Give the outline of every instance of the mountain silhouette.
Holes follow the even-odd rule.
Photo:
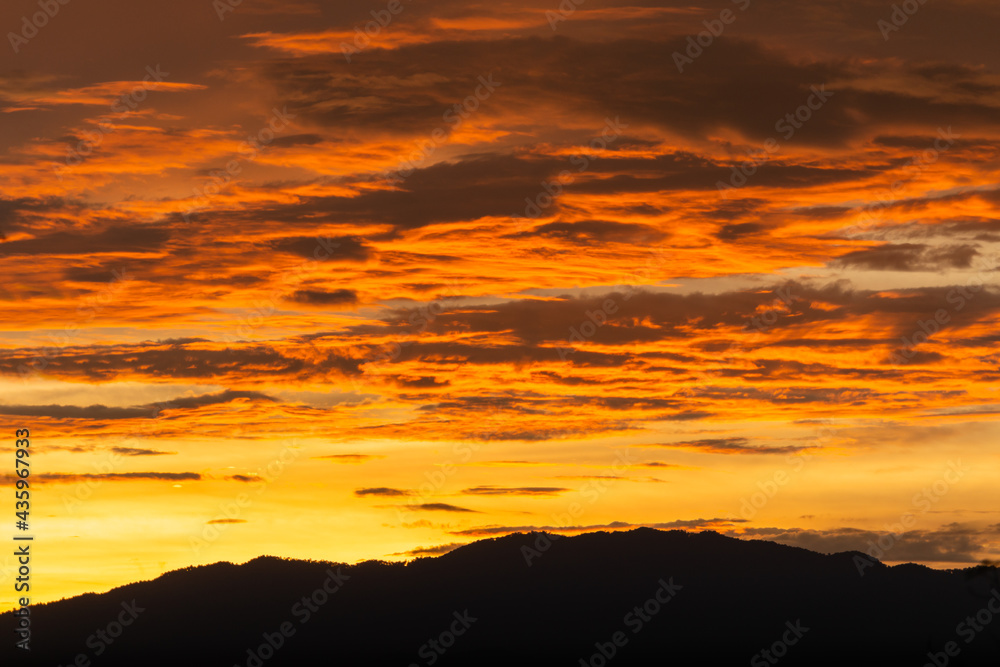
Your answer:
[[[373,561],[352,565],[262,557],[241,565],[221,563],[172,571],[154,580],[32,607],[32,649],[29,656],[14,648],[15,616],[10,612],[0,615],[0,665],[158,666],[173,665],[236,667],[339,665],[418,667],[434,665],[656,666],[661,665],[996,665],[1000,656],[1000,618],[989,605],[1000,611],[997,570],[989,565],[943,572],[912,564],[890,567],[857,552],[827,555],[765,541],[745,541],[713,533],[638,529],[627,532],[598,532],[569,537],[540,533],[518,534],[473,543],[441,556],[400,563]]]

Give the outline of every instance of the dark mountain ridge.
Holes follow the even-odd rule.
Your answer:
[[[640,530],[562,537],[543,533],[519,534],[476,542],[441,556],[400,563],[373,561],[352,565],[261,557],[242,565],[224,563],[181,569],[149,581],[33,607],[31,657],[14,648],[14,614],[0,614],[0,665],[189,665],[256,667],[280,665],[524,665],[569,666],[705,664],[710,665],[994,665],[1000,657],[1000,619],[989,604],[1000,610],[997,569],[988,566],[942,572],[916,565],[887,566],[856,552],[827,555],[764,541],[744,541],[709,532]]]

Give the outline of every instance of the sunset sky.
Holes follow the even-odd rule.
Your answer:
[[[696,4],[593,0],[529,2],[212,0],[63,2],[8,0],[0,9],[0,310],[0,420],[5,444],[0,481],[13,534],[14,430],[32,430],[33,602],[104,590],[189,565],[270,555],[351,562],[439,554],[476,539],[536,529],[567,534],[645,526],[715,531],[831,552],[888,545],[881,559],[959,568],[1000,555],[1000,383],[1000,53],[995,44],[1000,8],[993,0],[819,0],[717,0]],[[0,608],[14,606],[12,555],[0,557]]]

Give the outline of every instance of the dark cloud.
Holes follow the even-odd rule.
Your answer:
[[[117,447],[112,447],[111,451],[117,454],[127,456],[147,456],[170,455],[174,455],[178,452],[169,452],[157,450],[139,448]]]
[[[392,555],[397,556],[426,557],[437,556],[445,554],[465,545],[465,543],[456,543],[458,542],[428,547],[418,547],[411,550],[392,554]]]
[[[424,342],[416,341],[406,346],[397,361],[420,360],[429,363],[447,364],[452,363],[464,363],[483,365],[510,364],[512,360],[522,363],[537,361],[550,362],[554,359],[559,359],[559,350],[555,347],[540,347],[532,344],[518,345],[498,345],[482,346],[461,342]],[[608,353],[580,350],[571,355],[573,365],[581,367],[619,367],[628,361],[630,357],[627,353]],[[371,356],[376,359],[377,354]]]
[[[981,559],[977,555],[987,550],[981,532],[977,529],[951,524],[936,530],[912,530],[896,535],[850,528],[823,530],[768,528],[745,529],[737,536],[764,539],[825,553],[834,553],[848,551],[872,552],[882,561],[894,561],[973,563]],[[873,545],[877,545],[881,539],[883,555],[878,557],[878,550],[872,550]]]
[[[630,426],[624,422],[606,422],[600,423],[593,421],[581,424],[577,420],[556,422],[551,420],[544,427],[525,422],[521,418],[528,415],[540,415],[549,413],[541,406],[559,404],[571,409],[575,405],[571,399],[564,397],[553,397],[534,399],[527,397],[489,395],[485,396],[466,396],[431,404],[420,405],[417,411],[433,416],[427,423],[432,424],[448,418],[460,419],[466,415],[491,410],[490,418],[476,421],[460,434],[462,438],[486,441],[539,441],[576,436],[607,430],[627,430]],[[404,395],[400,398],[408,399],[413,397]],[[384,428],[376,425],[372,430]]]
[[[79,210],[80,206],[76,204],[72,204],[59,197],[50,197],[46,198],[20,198],[14,199],[0,198],[0,240],[5,239],[10,231],[26,231],[31,228],[31,223],[46,215],[63,211],[70,211]],[[0,244],[0,254],[2,254],[6,244]]]
[[[375,249],[359,237],[349,236],[328,237],[320,236],[315,237],[295,236],[271,241],[271,247],[276,251],[288,253],[308,259],[315,259],[325,261],[336,261],[363,262],[375,256]]]
[[[478,511],[443,503],[425,503],[408,507],[411,509],[429,511],[441,511],[447,512],[470,513]]]
[[[275,402],[275,399],[261,392],[236,390],[225,390],[214,394],[208,394],[191,397],[181,397],[172,399],[163,403],[153,404],[149,406],[160,410],[175,409],[193,409],[212,405],[228,403],[241,399],[254,401]]]
[[[30,239],[11,241],[0,243],[0,254],[21,255],[90,255],[102,253],[150,253],[162,250],[171,236],[167,228],[153,225],[112,226],[100,232],[89,234],[65,231],[55,233]]]
[[[605,524],[568,526],[487,526],[455,531],[451,531],[453,535],[481,537],[522,532],[572,533],[600,530],[620,530],[647,527],[662,529],[716,528],[720,527],[731,526],[736,523],[746,523],[746,519],[714,518],[712,519],[680,520],[661,523],[636,523],[621,521],[616,521]]]
[[[201,474],[189,472],[180,473],[162,472],[132,472],[128,473],[110,473],[104,474],[82,473],[38,473],[32,474],[31,479],[38,483],[64,484],[88,480],[105,481],[125,481],[148,480],[171,481],[197,481],[202,479]],[[13,475],[6,475],[0,478],[5,485],[13,485],[18,478]]]
[[[671,522],[651,524],[647,526],[658,529],[679,529],[702,528],[714,528],[734,523],[748,523],[747,519],[720,518],[704,519],[700,519],[693,520],[676,520]]]
[[[877,392],[871,389],[847,387],[843,388],[833,387],[819,387],[801,386],[766,389],[754,387],[727,387],[706,385],[692,390],[681,390],[677,394],[714,400],[757,400],[779,405],[789,405],[815,403],[858,406],[867,404],[873,401],[886,398]],[[731,375],[742,375],[736,371]]]
[[[354,491],[354,495],[361,497],[373,496],[382,497],[394,497],[411,495],[411,492],[399,489],[384,487],[370,487],[366,488],[359,488]]]
[[[566,360],[579,367],[620,366],[643,355],[624,354],[620,349],[602,353],[602,347],[702,337],[725,327],[753,332],[758,329],[761,312],[774,311],[773,321],[766,326],[769,336],[787,329],[836,325],[855,319],[879,318],[885,335],[883,339],[787,339],[780,345],[843,346],[853,349],[865,344],[875,346],[898,345],[898,336],[912,334],[918,322],[953,304],[963,286],[895,290],[891,293],[850,289],[842,282],[819,287],[794,282],[757,290],[739,292],[678,294],[659,292],[613,292],[600,296],[539,300],[518,300],[484,306],[469,306],[442,312],[426,325],[429,332],[437,335],[478,333],[519,339],[523,345],[500,344],[478,347],[465,342],[413,342],[405,347],[399,359],[432,362],[443,359],[478,364]],[[965,326],[1000,313],[1000,293],[974,286],[973,292],[962,297],[963,309],[952,313],[952,320]],[[770,392],[776,402],[804,402],[837,396],[839,389],[802,387]],[[772,345],[776,342],[749,335],[745,341],[722,338],[697,342],[706,353],[738,352],[746,345]],[[400,311],[387,325],[387,332],[406,327],[413,310]],[[680,356],[677,360],[691,360],[696,358]]]
[[[276,147],[280,148],[297,146],[301,145],[312,146],[324,142],[324,137],[318,134],[306,134],[299,134],[283,136],[274,138],[268,145],[270,147]]]
[[[146,418],[156,417],[162,410],[185,409],[194,409],[211,405],[228,403],[240,399],[246,399],[273,402],[273,398],[259,392],[226,390],[215,394],[176,398],[165,402],[132,407],[108,407],[103,405],[79,406],[53,405],[0,405],[0,414],[54,418],[59,419],[80,419],[103,420]],[[128,451],[162,454],[167,452],[155,452],[151,450],[131,450],[124,448],[121,453]]]
[[[896,365],[922,365],[937,364],[948,360],[948,357],[938,352],[930,350],[925,350],[902,348],[893,351],[889,354],[881,358],[881,363]]]
[[[396,379],[396,383],[401,387],[408,388],[435,388],[448,386],[452,383],[448,380],[439,380],[433,376],[423,376],[415,378],[405,378],[401,377]]]
[[[571,532],[579,532],[592,530],[636,528],[636,524],[625,522],[616,521],[606,524],[582,526],[536,526],[532,525],[514,526],[486,526],[456,531],[452,531],[451,534],[464,536],[481,537],[510,534],[520,532],[548,532],[552,533]]]
[[[583,108],[599,129],[602,119],[629,110],[625,122],[651,124],[682,135],[706,139],[721,128],[730,128],[757,142],[773,137],[786,141],[775,124],[807,102],[813,85],[827,84],[834,96],[794,133],[795,144],[844,145],[850,138],[876,130],[915,125],[997,126],[996,110],[983,99],[936,98],[923,91],[878,90],[852,82],[872,73],[853,62],[831,58],[798,59],[754,41],[734,37],[716,41],[689,69],[697,72],[678,72],[671,55],[688,47],[683,32],[655,42],[639,38],[588,42],[560,35],[552,39],[516,38],[408,45],[347,63],[339,54],[284,59],[267,65],[265,72],[294,110],[308,120],[330,127],[399,132],[425,136],[438,127],[451,131],[443,113],[456,101],[468,96],[477,85],[475,73],[491,73],[501,84],[495,95],[504,99],[529,100],[579,115]],[[414,90],[410,87],[379,88],[379,105],[360,108],[349,101],[370,94],[366,83],[391,76],[411,81],[429,70],[441,75]],[[501,109],[487,99],[476,113],[486,117],[498,115]],[[963,81],[966,94],[982,90],[984,78]],[[553,72],[577,72],[579,76],[553,77]]]
[[[363,463],[372,460],[385,458],[385,456],[358,454],[336,454],[334,455],[328,455],[313,457],[314,459],[327,460],[337,463],[343,463],[352,464]]]
[[[325,358],[319,360],[287,355],[265,344],[246,343],[223,349],[207,349],[194,339],[112,346],[68,347],[52,349],[28,349],[0,350],[0,374],[17,375],[34,370],[49,376],[107,381],[123,376],[160,378],[164,377],[209,379],[223,382],[227,377],[242,378],[247,368],[253,368],[256,375],[274,377],[326,377],[330,374],[352,375],[359,372],[359,362],[333,353],[325,353]],[[182,407],[202,399],[175,399],[173,403]],[[249,398],[265,396],[251,392],[244,395]],[[224,395],[239,397],[236,392]]]
[[[110,263],[98,268],[94,268],[90,266],[82,267],[70,267],[65,270],[64,275],[67,280],[75,282],[94,283],[110,283],[130,274],[128,272],[121,262],[116,263]]]
[[[764,225],[757,223],[740,223],[726,225],[720,228],[715,237],[723,241],[734,241],[744,237],[760,233],[766,229]]]
[[[462,494],[469,495],[496,495],[501,496],[505,495],[516,496],[553,496],[570,491],[568,488],[556,487],[507,487],[485,486],[476,486],[478,487],[467,488],[461,491]]]
[[[352,290],[346,289],[339,289],[332,291],[308,290],[300,290],[296,291],[289,296],[289,300],[302,304],[318,306],[328,306],[351,305],[356,304],[358,300],[358,294]]]
[[[909,149],[915,153],[919,153],[933,148],[936,140],[940,139],[939,135],[931,133],[924,135],[880,135],[872,138],[872,143],[878,146]],[[992,148],[995,144],[987,138],[967,139],[958,137],[951,139],[951,144],[948,150],[953,151],[970,148]]]
[[[642,445],[646,447],[660,447],[701,451],[716,454],[789,454],[804,451],[807,447],[800,446],[769,446],[751,445],[749,439],[741,437],[731,437],[727,438],[716,438],[670,443],[660,443],[653,445]]]
[[[535,201],[541,193],[548,197],[542,185],[568,170],[577,174],[580,156],[529,156],[500,153],[480,153],[420,166],[394,189],[366,189],[354,196],[302,196],[290,204],[267,204],[254,210],[256,216],[282,223],[301,225],[303,220],[321,219],[328,223],[352,224],[367,223],[391,225],[397,234],[378,237],[385,241],[403,232],[432,225],[516,216],[538,217],[543,211],[530,208],[525,200]],[[715,191],[719,182],[728,182],[740,160],[724,163],[665,148],[666,154],[644,157],[587,160],[586,176],[561,187],[564,194],[617,196],[651,194],[669,191]],[[648,225],[602,220],[585,220],[577,222],[561,221],[544,223],[534,230],[513,229],[510,238],[539,235],[581,245],[593,245],[602,241],[651,245],[666,237],[668,232]],[[785,163],[777,159],[761,166],[746,187],[799,188],[870,178],[879,166],[854,168]],[[342,242],[344,249],[324,249],[316,238],[297,237],[293,240],[271,242],[285,245],[284,250],[309,258],[329,255],[334,258],[362,260],[362,251],[340,236],[329,240]],[[220,209],[201,216],[223,223],[240,224],[245,214]],[[543,213],[547,214],[563,213],[560,193]],[[390,261],[394,253],[381,252],[382,262]],[[599,133],[604,120],[600,120],[594,130]]]
[[[582,245],[602,245],[608,243],[639,244],[653,244],[661,241],[668,236],[665,232],[644,224],[632,223],[624,223],[600,220],[585,220],[574,222],[554,222],[541,225],[528,232],[522,232],[512,236],[517,237],[542,237]]]
[[[521,300],[486,306],[463,307],[459,312],[445,311],[430,322],[429,329],[437,333],[454,330],[488,333],[509,332],[528,344],[553,343],[569,347],[574,341],[570,340],[587,322],[594,323],[587,313],[599,313],[594,317],[605,321],[587,341],[598,344],[613,345],[687,337],[691,335],[690,323],[696,321],[706,329],[723,325],[744,326],[759,306],[771,304],[777,296],[766,292],[682,295],[634,291],[630,293],[614,292],[599,296],[553,300]],[[804,315],[798,309],[808,307],[805,301],[792,305],[793,311],[785,315],[785,319],[802,320]],[[577,351],[568,357],[574,362],[583,361],[587,351]],[[544,350],[546,360],[559,359],[558,349]],[[527,358],[538,357],[539,352],[527,352]]]
[[[145,417],[149,417],[151,413],[149,407],[114,408],[101,405],[92,405],[87,407],[58,405],[0,405],[0,414],[37,417],[46,417],[60,419],[127,419]]]
[[[533,374],[533,376],[544,381],[571,386],[587,386],[604,384],[605,380],[602,379],[588,378],[577,376],[566,376],[550,371],[540,371]]]
[[[832,263],[836,266],[853,267],[871,270],[915,271],[928,271],[966,268],[970,267],[973,259],[979,255],[976,247],[967,245],[954,245],[943,247],[934,247],[921,244],[885,244],[877,247],[851,252],[839,257]]]
[[[695,421],[705,419],[712,417],[714,413],[705,411],[689,410],[685,410],[675,414],[662,417],[665,421]]]
[[[294,222],[318,216],[347,223],[368,222],[389,224],[401,230],[420,228],[428,225],[449,222],[467,222],[488,216],[507,217],[524,207],[524,198],[536,196],[543,179],[565,167],[567,163],[556,159],[540,164],[505,155],[469,156],[456,162],[437,163],[415,171],[397,190],[371,190],[352,197],[338,196],[301,198],[297,203],[263,209],[260,214],[279,221]],[[311,258],[314,245],[307,250]]]

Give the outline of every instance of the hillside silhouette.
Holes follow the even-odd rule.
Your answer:
[[[887,566],[855,552],[827,555],[764,541],[744,541],[709,532],[639,530],[560,537],[536,532],[478,541],[441,556],[404,563],[368,562],[352,565],[261,557],[242,565],[222,563],[174,571],[149,581],[34,607],[31,657],[14,649],[14,617],[10,612],[0,615],[0,665],[74,665],[80,654],[94,666],[202,665],[228,667],[359,665],[411,667],[415,665],[567,665],[914,665],[945,665],[996,665],[1000,656],[1000,617],[977,627],[971,640],[957,627],[997,598],[997,570],[987,566],[942,572],[915,565]],[[947,642],[954,642],[958,655],[945,654]],[[130,623],[122,629],[112,626],[117,618]],[[860,576],[859,557],[870,564]],[[97,638],[99,628],[111,642]]]

